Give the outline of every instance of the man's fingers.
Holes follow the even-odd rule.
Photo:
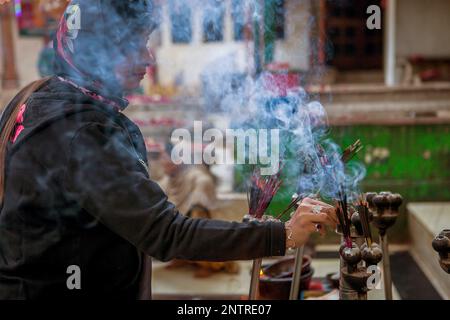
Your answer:
[[[322,237],[326,235],[326,231],[325,229],[322,225],[318,225],[319,227],[318,232],[319,230],[319,232]]]
[[[333,222],[337,224],[339,223],[336,213],[336,209],[333,207],[334,208],[324,210],[324,214],[325,212]]]
[[[332,208],[334,207],[324,202],[317,200],[309,198],[305,198],[303,201],[303,203],[307,204],[318,205],[322,206],[324,208]]]
[[[310,204],[302,204],[298,209],[295,214],[304,215],[310,214],[317,215],[318,215],[318,213],[314,213],[314,207],[315,209],[316,205]],[[335,208],[333,207],[326,208],[322,207],[321,210],[320,214],[324,214],[328,216],[330,220],[337,224],[338,223],[338,219],[336,215]]]
[[[304,214],[303,217],[305,220],[306,221],[310,223],[321,224],[325,224],[330,226],[331,227],[335,227],[336,225],[336,223],[325,213],[313,214],[315,213],[307,213],[309,214]]]
[[[307,211],[312,212],[314,206],[311,204],[306,204],[302,203],[297,209],[295,213],[295,214],[299,214],[299,215],[303,213],[304,213],[305,209],[307,209]]]
[[[306,228],[308,232],[312,234],[313,233],[320,233],[321,236],[325,236],[326,234],[326,228],[321,224],[310,223]]]
[[[307,228],[306,226],[307,231],[311,234],[311,233],[315,233],[317,231],[316,226],[315,224],[308,224]]]
[[[320,206],[321,208],[321,212],[328,213],[326,214],[330,215],[331,219],[337,223],[338,221],[335,210],[337,210],[333,206],[317,200],[309,198],[305,198],[304,202],[301,204],[304,206],[310,207],[312,211],[313,207]]]
[[[326,215],[326,218],[324,224],[325,224],[334,229],[335,227],[336,229],[337,224],[334,220],[329,217],[331,216]]]

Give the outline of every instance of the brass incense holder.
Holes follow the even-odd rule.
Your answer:
[[[389,252],[387,230],[394,225],[399,215],[399,209],[404,200],[400,194],[394,194],[390,192],[380,192],[379,194],[373,193],[366,193],[366,199],[370,211],[373,216],[373,224],[378,229],[380,237],[380,242],[383,255],[382,263],[383,261],[383,273],[384,287],[386,300],[393,300],[392,291],[392,283]]]
[[[369,208],[371,207],[374,209],[372,213],[373,215],[373,222],[374,226],[378,229],[381,236],[386,235],[387,230],[394,225],[399,215],[399,209],[404,199],[398,194],[393,194],[389,192],[381,192],[379,195],[372,194],[367,198],[366,196],[367,201],[369,204]]]
[[[362,260],[365,261],[367,267],[370,266],[376,266],[382,260],[383,256],[383,254],[380,246],[376,243],[372,243],[370,247],[368,245],[364,244],[361,248],[361,252]]]
[[[285,257],[273,263],[263,267],[263,271],[260,277],[259,288],[259,297],[262,299],[277,300],[288,300],[290,297],[295,264],[295,257]],[[314,270],[311,266],[311,262],[312,260],[310,256],[303,256],[299,293],[303,290],[308,290],[313,276]],[[298,295],[296,299],[300,298]]]
[[[349,220],[350,225],[346,227],[349,232],[347,236],[338,227],[338,233],[341,233],[343,240],[339,252],[341,258],[340,275],[341,275],[339,285],[341,300],[367,300],[367,292],[373,287],[369,285],[369,281],[373,271],[368,267],[375,266],[381,261],[383,256],[382,251],[379,245],[373,242],[370,227],[370,222],[373,218],[373,214],[370,213],[367,204],[362,200],[355,206],[348,206],[348,213],[351,217]]]
[[[341,245],[340,253],[343,263],[340,271],[343,282],[344,285],[340,287],[341,292],[340,293],[341,299],[346,300],[366,300],[367,298],[366,294],[367,290],[367,282],[370,275],[367,273],[365,268],[359,265],[362,259],[361,253],[360,249],[356,243],[352,243],[352,247],[350,248],[345,244]]]
[[[450,229],[446,229],[439,233],[433,241],[432,244],[434,250],[439,253],[439,262],[441,267],[446,273],[450,274]]]
[[[382,259],[382,253],[378,244],[374,243],[370,246],[364,244],[360,247],[355,243],[353,241],[351,249],[345,243],[341,245],[340,254],[343,261],[343,265],[341,268],[341,275],[344,285],[341,289],[341,298],[348,300],[367,300],[367,293],[370,289],[368,286],[368,282],[371,275],[367,268],[370,266],[376,266]]]

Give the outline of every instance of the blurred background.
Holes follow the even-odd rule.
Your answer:
[[[191,126],[194,120],[202,120],[217,128],[229,128],[234,120],[219,107],[223,91],[218,84],[227,83],[231,89],[240,87],[246,78],[268,73],[276,79],[272,84],[281,96],[286,90],[301,86],[328,111],[331,137],[344,148],[360,138],[365,147],[357,156],[367,169],[367,175],[362,186],[363,191],[389,191],[400,193],[405,199],[398,222],[389,232],[395,297],[399,299],[437,299],[450,297],[450,279],[439,267],[437,255],[431,248],[431,240],[443,229],[450,226],[450,0],[210,0],[206,1],[156,0],[161,16],[161,23],[149,41],[149,47],[157,62],[150,67],[140,89],[129,96],[130,106],[126,112],[140,127],[146,138],[154,177],[170,190],[172,182],[165,175],[168,169],[161,157],[175,128]],[[52,39],[59,19],[67,4],[66,0],[14,0],[0,5],[1,109],[27,83],[52,73]],[[154,286],[156,298],[198,297],[239,297],[247,294],[250,263],[242,262],[236,266],[218,265],[156,264]],[[210,176],[214,193],[208,201],[214,202],[206,216],[229,220],[241,220],[247,209],[245,170],[236,166],[209,166],[204,174]],[[315,271],[311,290],[326,291],[317,284],[329,273],[338,270],[337,236],[315,239],[310,247]],[[285,207],[294,191],[286,188],[274,200],[269,212],[276,213]],[[367,26],[370,16],[373,24],[374,29]],[[185,181],[196,182],[188,176]],[[174,199],[180,191],[174,190]],[[372,5],[374,11],[366,11]]]

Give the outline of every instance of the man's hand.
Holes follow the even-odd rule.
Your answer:
[[[305,244],[308,240],[311,234],[315,232],[320,232],[322,236],[326,234],[325,225],[335,229],[337,224],[338,223],[334,207],[323,202],[308,198],[305,198],[300,205],[290,220],[286,224],[286,248],[296,248]]]

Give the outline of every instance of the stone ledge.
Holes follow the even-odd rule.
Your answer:
[[[411,252],[418,265],[420,266],[430,281],[443,298],[450,300],[450,275],[446,274],[439,266],[438,257],[437,253],[432,248],[431,243],[433,239],[442,229],[450,227],[450,203],[411,203],[408,205],[409,223],[409,229],[411,237]]]

